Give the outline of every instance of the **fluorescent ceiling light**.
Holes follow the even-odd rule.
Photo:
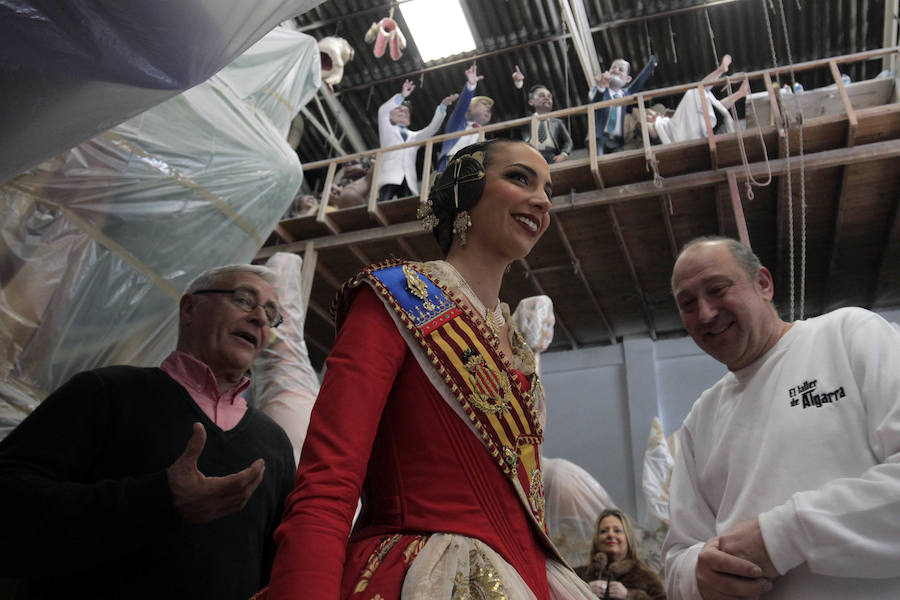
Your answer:
[[[465,52],[475,50],[475,43],[470,28],[458,0],[412,0],[399,5],[401,12],[423,61],[427,62]]]

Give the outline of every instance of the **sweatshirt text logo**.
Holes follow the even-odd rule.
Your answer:
[[[802,384],[789,389],[790,406],[794,407],[798,405],[805,409],[811,407],[819,408],[826,404],[834,403],[846,397],[843,385],[833,391],[823,392],[817,392],[817,388],[818,384],[817,380],[806,380]]]

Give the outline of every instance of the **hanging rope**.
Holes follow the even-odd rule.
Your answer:
[[[799,319],[803,320],[805,309],[806,242],[806,213],[805,164],[803,129],[803,117],[799,102],[796,78],[790,48],[790,39],[788,31],[785,12],[782,0],[777,0],[781,15],[781,20],[790,72],[792,93],[798,125],[800,170],[800,197],[801,243],[800,252],[801,256],[800,283],[799,289],[800,295]]]
[[[767,150],[762,133],[758,118],[757,119],[757,128],[764,155],[764,159],[767,167],[768,176],[767,181],[763,182],[756,181],[751,172],[745,146],[742,135],[738,132],[737,139],[745,176],[745,193],[748,200],[754,200],[754,194],[752,190],[752,186],[761,187],[769,185],[772,180],[771,168],[768,157]],[[708,10],[704,9],[709,36],[711,43],[715,60],[717,65],[719,64],[716,47],[714,42],[715,36],[708,14]],[[739,125],[739,121],[735,105],[733,103],[730,108],[730,113],[734,122]],[[728,96],[732,96],[733,92],[730,77],[726,77],[726,85]],[[754,114],[757,114],[753,105]]]
[[[751,105],[755,118],[757,130],[764,156],[764,160],[767,170],[767,178],[764,182],[758,181],[754,178],[749,165],[749,161],[742,135],[738,132],[737,138],[745,180],[745,194],[749,202],[755,198],[753,190],[753,186],[760,187],[768,186],[772,180],[772,172],[766,146],[758,116],[755,106],[748,93],[747,98]],[[735,104],[732,104],[729,109],[731,115],[738,128],[739,126],[739,121]],[[727,92],[730,97],[733,94],[731,82],[731,78],[727,76],[726,81]],[[745,74],[744,79],[749,85],[749,81]]]
[[[796,87],[796,80],[790,48],[790,39],[782,0],[776,0],[781,13],[781,20],[791,78],[791,93],[794,99],[794,106],[799,126],[798,134],[800,167],[800,194],[801,198],[800,217],[801,222],[800,296],[800,319],[804,317],[805,299],[806,244],[806,214],[805,169],[802,118]],[[781,126],[785,133],[785,147],[787,174],[788,231],[789,242],[790,318],[793,322],[795,314],[795,291],[797,287],[795,273],[795,246],[792,173],[790,143],[790,118],[783,112]],[[777,62],[774,39],[765,0],[761,0],[766,23],[773,63],[773,67],[777,68]],[[768,0],[768,4],[773,13],[778,13],[772,0]],[[776,71],[777,88],[781,90],[780,77]]]

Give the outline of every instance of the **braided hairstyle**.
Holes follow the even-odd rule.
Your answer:
[[[453,222],[461,211],[470,211],[481,198],[485,184],[485,172],[497,151],[504,145],[523,142],[507,139],[499,138],[469,145],[456,152],[444,171],[440,174],[430,190],[428,200],[437,223],[432,231],[444,255],[448,253],[453,240]]]

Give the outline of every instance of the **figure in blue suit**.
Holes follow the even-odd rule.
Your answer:
[[[477,67],[474,65],[465,71],[467,81],[459,95],[456,106],[452,112],[445,127],[445,134],[465,130],[473,130],[473,132],[454,139],[443,141],[436,170],[441,173],[457,150],[474,143],[478,142],[478,135],[477,128],[488,124],[491,119],[494,101],[486,96],[473,96],[478,81],[482,80],[484,77],[477,74]]]
[[[629,62],[620,58],[613,61],[609,69],[598,76],[594,76],[595,84],[589,92],[588,101],[590,103],[619,98],[639,92],[659,62],[656,56],[651,56],[649,61],[633,81],[629,74],[630,70]],[[599,155],[620,151],[624,143],[624,125],[625,109],[622,105],[602,108],[595,110],[595,137],[597,141],[597,152]]]

